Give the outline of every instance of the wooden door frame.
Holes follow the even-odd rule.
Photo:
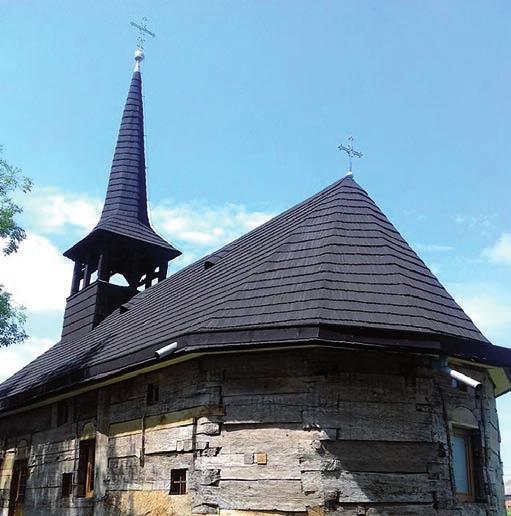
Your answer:
[[[20,502],[17,501],[19,495],[19,491],[21,484],[21,480],[23,476],[23,473],[25,473],[25,483],[28,476],[28,459],[18,459],[14,461],[11,478],[9,493],[8,516],[15,516],[19,505],[24,503],[24,499]]]

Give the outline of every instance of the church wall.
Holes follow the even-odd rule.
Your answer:
[[[24,514],[101,514],[110,515],[137,514],[166,515],[219,514],[223,516],[304,515],[374,516],[383,515],[505,515],[499,444],[499,430],[492,385],[486,374],[473,368],[461,370],[485,383],[479,394],[470,388],[465,392],[452,386],[448,378],[433,372],[430,358],[387,353],[303,349],[285,352],[229,354],[204,357],[162,369],[73,398],[69,423],[56,426],[56,404],[0,420],[4,457],[0,470],[0,506],[6,516],[13,459],[26,453],[29,469]],[[480,429],[484,503],[458,503],[452,488],[451,443],[452,425]],[[95,496],[99,500],[61,496],[62,473],[72,472],[76,483],[80,440],[96,435]],[[169,495],[171,470],[187,469],[188,495]],[[158,385],[159,399],[152,406],[147,404],[147,384]]]

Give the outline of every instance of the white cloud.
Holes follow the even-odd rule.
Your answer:
[[[28,231],[27,237],[20,246],[18,252],[2,258],[0,262],[0,282],[13,296],[16,302],[26,307],[29,312],[59,311],[64,308],[66,298],[69,293],[72,269],[72,263],[63,257],[58,249],[46,238]]]
[[[496,243],[492,246],[483,250],[483,256],[489,259],[490,262],[496,264],[506,264],[511,265],[511,233],[502,233],[500,237]]]
[[[501,330],[511,325],[511,308],[508,301],[507,302],[482,294],[484,295],[476,295],[469,297],[465,297],[460,300],[462,305],[470,317],[482,328],[486,328],[490,331],[494,331]]]
[[[479,329],[495,344],[511,347],[511,293],[497,285],[493,284],[479,283],[456,283],[448,285],[448,290],[452,293],[459,304],[474,322]]]
[[[217,207],[211,207],[195,203],[179,204],[173,207],[162,204],[154,206],[151,211],[155,226],[161,230],[169,240],[203,248],[219,247],[269,220],[274,214],[258,211],[248,211],[243,205],[229,204]]]
[[[0,362],[2,366],[0,369],[0,382],[9,377],[38,356],[51,347],[54,343],[51,339],[34,337],[31,337],[21,344],[15,344],[9,347],[4,348],[0,348]]]
[[[54,237],[58,240],[60,234],[71,231],[77,234],[76,238],[92,229],[99,219],[101,204],[99,200],[50,188],[40,188],[22,201],[25,207],[24,222],[27,229],[27,237],[17,252],[0,260],[0,282],[13,295],[15,302],[26,307],[30,323],[31,314],[40,314],[60,320],[57,314],[64,309],[70,286],[72,271],[72,262],[63,257],[60,251],[52,241]],[[183,267],[261,224],[273,216],[269,213],[249,210],[242,205],[229,204],[212,207],[197,203],[187,203],[170,206],[167,202],[153,206],[151,210],[155,228],[183,251],[183,255],[171,262],[171,271]],[[0,381],[8,377],[53,344],[54,339],[30,337],[26,342],[0,350]]]
[[[101,210],[101,202],[85,195],[59,191],[53,188],[42,187],[36,189],[28,196],[23,198],[24,216],[28,227],[36,232],[45,234],[60,233],[71,228],[78,229],[82,231],[89,230],[97,223]]]
[[[187,250],[183,254],[171,261],[169,265],[169,273],[171,274],[187,266],[201,258],[206,253],[198,253]]]
[[[217,206],[209,206],[199,203],[184,203],[171,205],[170,202],[162,202],[151,206],[150,210],[155,228],[163,233],[173,243],[181,243],[181,247],[191,247],[192,252],[203,254],[227,243],[270,219],[274,214],[260,211],[251,211],[241,204],[228,204]],[[61,191],[55,188],[41,187],[30,194],[24,201],[26,226],[33,232],[46,235],[57,234],[74,229],[81,233],[85,233],[94,227],[99,218],[102,204],[101,200],[84,195]]]
[[[0,263],[0,282],[13,296],[16,302],[26,307],[29,312],[63,311],[69,291],[73,264],[61,255],[61,251],[52,243],[51,236],[74,229],[84,234],[95,226],[100,215],[101,201],[85,196],[44,187],[32,193],[25,205],[25,217],[28,234],[17,253],[2,259]],[[160,203],[151,209],[155,228],[163,233],[165,237],[183,251],[183,256],[172,262],[172,270],[184,266],[236,238],[271,218],[272,214],[259,211],[250,211],[242,205],[229,204],[213,207],[198,203],[184,203],[169,207],[169,203]]]
[[[480,230],[484,234],[486,234],[487,230],[491,228],[494,224],[493,222],[494,218],[493,216],[485,215],[457,215],[454,219],[457,224],[464,225],[472,229]]]

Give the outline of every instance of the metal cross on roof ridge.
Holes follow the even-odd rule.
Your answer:
[[[134,27],[138,30],[137,42],[137,46],[140,50],[144,50],[144,44],[147,39],[143,35],[148,35],[155,39],[155,34],[147,29],[147,18],[143,17],[140,24],[138,24],[132,21],[131,20],[130,25]]]
[[[349,157],[349,167],[348,174],[352,175],[352,158],[355,157],[360,158],[364,155],[360,152],[355,150],[353,146],[354,139],[353,136],[349,136],[351,137],[348,137],[348,142],[349,142],[347,146],[342,144],[338,145],[338,149],[347,153]]]

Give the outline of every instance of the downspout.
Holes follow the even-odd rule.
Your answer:
[[[155,351],[155,355],[157,359],[161,359],[165,358],[177,350],[178,345],[177,341],[167,345]]]
[[[443,356],[439,358],[439,361],[435,365],[437,370],[441,373],[446,375],[458,381],[475,389],[479,388],[482,384],[478,381],[456,370],[449,367],[448,362],[448,357]]]

